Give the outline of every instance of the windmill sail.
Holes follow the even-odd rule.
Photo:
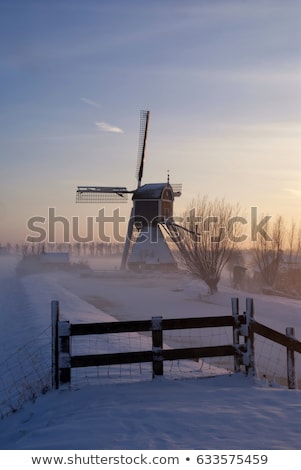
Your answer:
[[[172,183],[171,185],[173,192],[174,197],[180,197],[182,193],[182,184],[180,184]]]
[[[137,169],[138,189],[141,185],[141,184],[143,173],[144,164],[145,156],[146,144],[148,129],[149,118],[150,112],[148,111],[142,110],[140,113],[140,126],[139,141],[138,150]]]
[[[113,187],[91,186],[78,186],[76,193],[76,203],[95,203],[104,202],[113,203],[118,202],[120,203],[127,202],[128,198],[128,194],[132,191],[128,191],[126,187]]]

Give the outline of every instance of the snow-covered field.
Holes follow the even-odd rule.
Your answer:
[[[18,411],[0,420],[0,449],[246,449],[301,449],[301,390],[289,390],[246,377],[242,374],[231,375],[210,365],[210,372],[204,363],[192,363],[191,368],[198,374],[187,374],[184,367],[182,376],[172,373],[154,380],[136,379],[140,372],[133,371],[128,381],[123,374],[118,380],[99,381],[93,385],[84,377],[77,378],[76,386],[69,390],[51,391],[29,402],[21,403]],[[39,353],[34,359],[36,369],[41,362],[47,382],[47,365],[50,361],[50,300],[59,300],[62,318],[75,322],[106,321],[132,319],[148,319],[159,314],[166,318],[220,315],[231,315],[231,297],[238,296],[243,310],[247,293],[232,290],[225,281],[221,284],[219,293],[212,297],[208,296],[205,288],[185,276],[173,275],[122,276],[117,271],[99,272],[97,276],[81,276],[77,273],[61,272],[29,275],[18,279],[14,271],[16,259],[2,256],[0,262],[0,402],[2,407],[7,406],[7,393],[15,387],[27,351]],[[297,339],[301,339],[301,301],[253,294],[257,320],[282,332],[289,326],[294,326]],[[278,350],[270,349],[264,356],[265,360],[281,361]],[[173,342],[190,343],[196,338],[185,336],[166,339],[166,343]],[[14,363],[18,351],[18,368],[12,370],[9,365]],[[137,337],[125,341],[136,345]],[[147,338],[141,337],[140,344],[147,342]],[[101,265],[101,269],[107,269],[108,265]]]

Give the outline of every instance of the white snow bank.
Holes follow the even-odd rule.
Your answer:
[[[101,387],[87,387],[83,390],[67,392],[52,392],[38,399],[35,404],[29,404],[23,410],[0,423],[0,448],[5,449],[200,449],[299,449],[301,434],[300,428],[301,412],[300,392],[257,387],[247,378],[241,375],[236,375],[208,379],[173,381],[164,378],[133,384],[108,385]]]

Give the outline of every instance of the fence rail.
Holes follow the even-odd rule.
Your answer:
[[[73,336],[99,334],[120,333],[137,332],[150,331],[154,329],[154,322],[151,320],[143,320],[141,321],[130,321],[112,322],[100,323],[78,324],[70,324],[70,335]],[[190,329],[195,328],[203,328],[229,326],[234,326],[234,319],[230,316],[216,316],[214,317],[205,317],[173,319],[164,319],[161,317],[152,317],[155,318],[161,319],[161,324],[162,330]],[[242,314],[239,321],[243,321],[244,318]]]
[[[288,348],[290,348],[297,352],[301,354],[301,342],[294,338],[294,330],[291,328],[287,328],[287,333],[285,334],[276,331],[254,320],[251,325],[253,332],[266,338]]]
[[[301,342],[295,339],[293,329],[288,327],[285,334],[280,333],[254,320],[254,301],[249,297],[246,301],[246,312],[239,314],[239,303],[238,298],[232,298],[232,315],[208,317],[172,319],[164,319],[160,317],[154,317],[150,320],[79,324],[72,324],[68,321],[61,321],[60,318],[58,301],[52,301],[52,384],[54,388],[59,388],[61,384],[71,383],[71,368],[95,367],[122,364],[128,364],[148,362],[152,363],[153,377],[163,375],[163,361],[229,356],[233,357],[234,364],[233,368],[236,373],[243,368],[248,375],[255,375],[255,362],[254,339],[255,334],[262,336],[287,348],[287,376],[289,388],[296,388],[295,357],[295,352],[301,353]],[[115,334],[124,333],[141,333],[144,332],[151,332],[152,340],[152,350],[141,351],[109,353],[105,354],[71,355],[70,338],[74,336]],[[164,349],[163,342],[163,331],[202,328],[217,328],[221,327],[232,327],[233,343],[213,346],[173,349]]]

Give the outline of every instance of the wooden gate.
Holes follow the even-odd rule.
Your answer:
[[[54,388],[59,388],[61,384],[71,383],[71,369],[85,367],[140,363],[147,362],[152,363],[152,377],[162,376],[164,372],[164,361],[199,358],[233,356],[233,368],[234,372],[244,371],[247,375],[255,375],[254,333],[263,336],[287,348],[287,375],[289,388],[296,388],[295,362],[294,357],[295,352],[301,353],[301,343],[294,338],[294,332],[292,328],[287,328],[286,335],[282,334],[255,321],[254,316],[254,303],[252,298],[246,298],[246,310],[243,314],[239,313],[239,298],[232,298],[232,315],[208,317],[167,319],[160,317],[154,317],[150,320],[75,324],[60,320],[59,301],[52,301],[51,305],[52,315],[52,384]],[[152,342],[152,350],[101,354],[72,355],[70,345],[71,336],[96,335],[142,332],[151,332]],[[213,346],[175,349],[164,349],[164,343],[163,332],[167,330],[176,330],[200,328],[218,328],[221,327],[228,327],[232,328],[233,343]]]

